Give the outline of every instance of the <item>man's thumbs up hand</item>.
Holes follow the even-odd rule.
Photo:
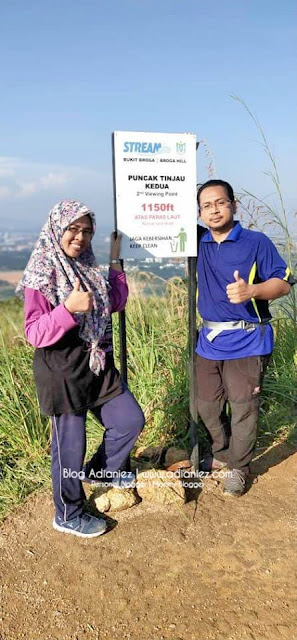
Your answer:
[[[226,292],[230,302],[233,304],[238,304],[249,300],[253,297],[252,290],[253,289],[251,285],[247,284],[243,278],[241,278],[238,270],[235,270],[233,275],[235,282],[234,282],[226,286]]]
[[[233,276],[234,274],[234,278],[237,283],[240,279],[239,272],[238,270],[237,270],[235,270]]]

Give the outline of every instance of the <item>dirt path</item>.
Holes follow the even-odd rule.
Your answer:
[[[5,522],[0,532],[2,607],[0,640],[116,640],[120,639],[139,640],[297,640],[296,576],[297,572],[296,535],[296,477],[297,455],[281,444],[266,453],[253,463],[254,482],[247,494],[240,499],[224,498],[218,482],[208,478],[198,499],[179,508],[149,507],[143,503],[129,510],[115,515],[118,525],[106,535],[90,541],[59,534],[51,528],[53,510],[50,494],[34,495]]]

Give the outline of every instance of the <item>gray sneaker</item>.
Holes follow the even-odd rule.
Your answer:
[[[241,470],[235,469],[231,469],[233,470],[228,469],[227,477],[225,478],[223,486],[223,493],[227,496],[237,497],[241,496],[245,492],[246,478],[245,474]]]
[[[89,514],[85,513],[81,516],[77,516],[76,518],[66,521],[64,521],[61,517],[57,516],[53,519],[53,528],[59,532],[68,533],[81,537],[90,538],[98,536],[104,534],[107,529],[107,525],[106,521],[102,518],[96,518]]]

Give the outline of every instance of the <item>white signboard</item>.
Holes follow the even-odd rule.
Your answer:
[[[143,132],[118,132],[113,133],[114,151],[115,185],[117,229],[123,235],[121,257],[126,258],[197,256],[196,155],[196,136],[190,133],[174,134]]]

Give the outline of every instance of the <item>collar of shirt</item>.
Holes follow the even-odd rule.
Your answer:
[[[240,223],[240,222],[235,220],[234,225],[227,237],[223,242],[231,241],[236,242],[238,239],[243,229]],[[213,238],[210,231],[209,230],[202,236],[201,241],[204,242],[209,242],[216,243],[216,242]]]

